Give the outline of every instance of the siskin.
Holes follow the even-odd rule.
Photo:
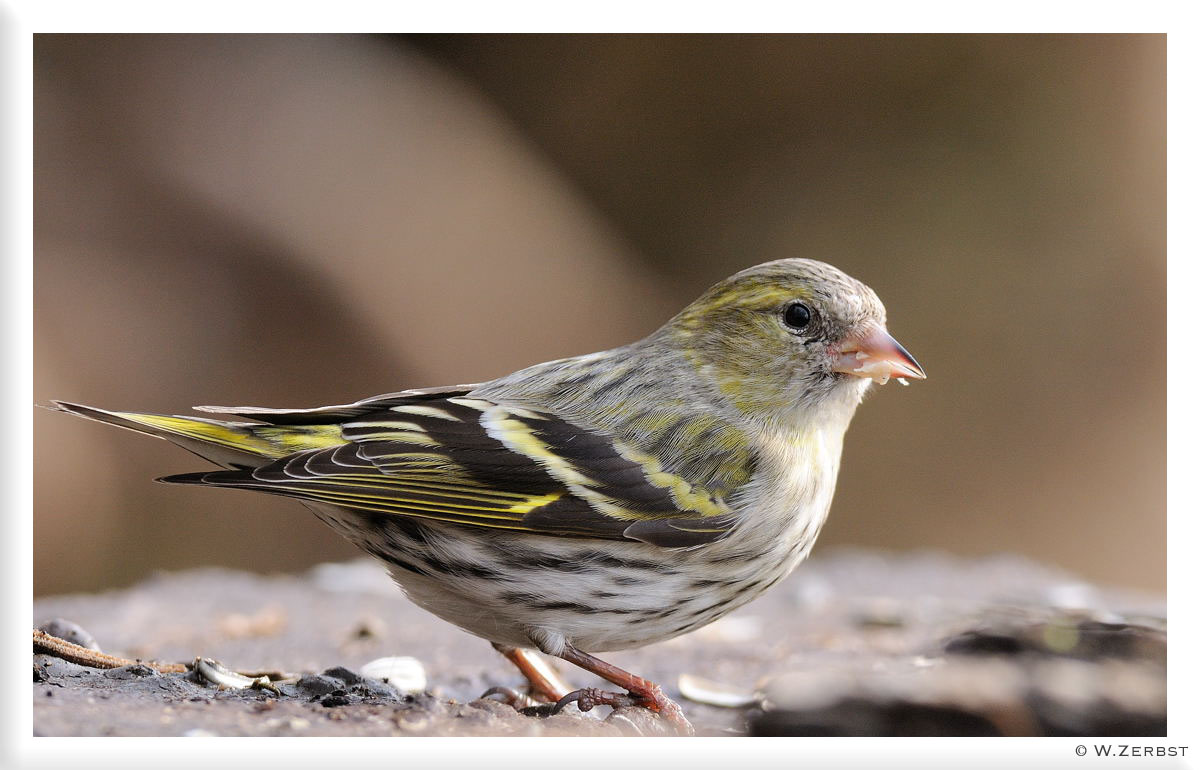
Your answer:
[[[529,677],[533,694],[551,704],[642,704],[689,732],[682,710],[655,685],[590,654],[647,645],[697,629],[743,605],[788,575],[809,553],[831,505],[845,430],[870,383],[925,376],[921,367],[885,330],[885,309],[872,289],[823,262],[789,258],[749,268],[717,284],[649,337],[613,350],[543,363],[483,384],[401,391],[345,405],[306,409],[196,407],[253,422],[110,411],[56,401],[59,410],[167,439],[225,469],[164,477],[165,482],[245,489],[297,498],[339,533],[384,563],[412,602],[496,646]],[[570,661],[628,691],[627,695],[589,689],[568,693],[532,650]]]

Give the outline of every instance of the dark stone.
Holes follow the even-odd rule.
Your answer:
[[[136,663],[131,665],[105,670],[103,675],[107,678],[119,680],[134,679],[161,676],[161,674],[151,667],[141,663]]]
[[[397,701],[400,697],[396,691],[381,680],[366,678],[344,667],[335,667],[326,670],[322,675],[307,675],[297,681],[295,687],[298,694],[309,695],[312,702],[332,694],[339,698],[352,696],[355,700],[371,702],[378,701]],[[345,705],[340,702],[332,705]],[[330,705],[323,700],[323,705]]]
[[[1140,625],[1063,618],[1046,623],[969,630],[950,638],[943,645],[944,652],[953,655],[1024,655],[1072,658],[1093,661],[1105,659],[1149,660],[1166,664],[1166,636],[1163,631]]]
[[[324,697],[320,701],[321,705],[325,707],[337,707],[349,705],[351,702],[347,692],[339,689],[332,692]]]
[[[947,654],[958,655],[1014,655],[1027,651],[1028,647],[1023,641],[1007,634],[985,632],[972,630],[953,637],[945,643],[944,650]]]
[[[959,708],[903,702],[874,702],[858,698],[849,698],[826,708],[802,711],[765,711],[750,724],[750,736],[834,736],[849,737],[872,736],[894,737],[903,736],[1000,736],[1002,732],[985,717]]]
[[[345,683],[332,677],[323,675],[307,675],[300,678],[296,683],[296,689],[301,692],[313,696],[313,700],[341,688]]]
[[[323,672],[323,676],[335,678],[346,684],[351,685],[359,683],[363,681],[363,677],[356,672],[344,667],[339,666],[327,669]]]

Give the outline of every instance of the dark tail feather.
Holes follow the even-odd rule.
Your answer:
[[[212,471],[177,474],[156,478],[155,481],[160,483],[177,484],[206,485],[212,486],[217,485],[224,485],[244,481],[248,478],[248,471],[240,470],[232,471]]]

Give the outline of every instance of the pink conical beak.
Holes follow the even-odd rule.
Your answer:
[[[838,355],[833,367],[834,371],[875,380],[879,384],[885,384],[889,378],[906,379],[925,379],[926,375],[916,360],[878,323],[871,323],[862,335],[853,335],[845,340],[837,349]]]

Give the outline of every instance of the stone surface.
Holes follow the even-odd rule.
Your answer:
[[[1165,735],[1166,602],[1161,598],[1099,588],[1014,556],[967,561],[934,554],[893,555],[845,550],[815,558],[766,596],[694,634],[642,649],[605,654],[604,659],[660,683],[704,735],[990,735]],[[161,674],[142,664],[102,672],[43,655],[34,655],[34,734],[42,735],[653,735],[662,733],[662,722],[640,708],[578,712],[573,705],[551,717],[524,716],[498,700],[478,698],[492,686],[520,687],[521,677],[489,645],[409,605],[379,567],[366,562],[322,565],[300,576],[260,576],[219,569],[159,575],[126,590],[38,599],[34,604],[34,626],[61,618],[95,639],[105,652],[135,659],[188,662],[201,655],[239,671],[279,670],[301,676],[279,684],[279,695],[263,690],[222,690],[187,674]],[[417,658],[428,675],[428,691],[406,696],[358,671],[371,660],[393,655]],[[721,688],[722,697],[744,693],[750,706],[726,708],[685,700],[677,679],[686,674]],[[559,662],[555,664],[573,686],[603,686],[597,678]]]

